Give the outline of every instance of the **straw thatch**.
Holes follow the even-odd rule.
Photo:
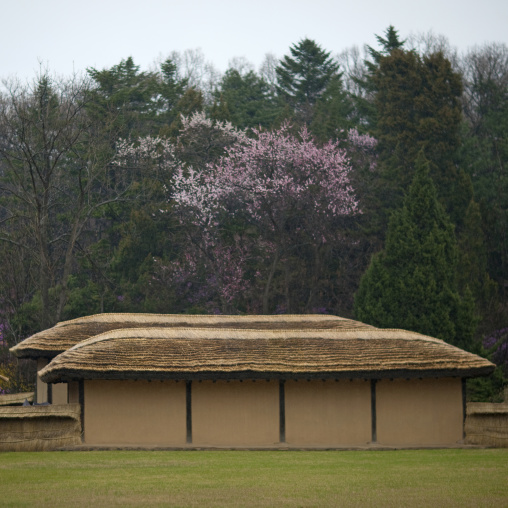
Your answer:
[[[485,446],[504,447],[508,447],[508,403],[502,403],[498,404],[492,403],[467,403],[467,415],[465,425],[466,443]]]
[[[126,329],[107,332],[82,342],[58,356],[40,372],[41,380],[49,383],[81,379],[160,379],[297,378],[375,378],[453,376],[468,377],[488,374],[495,368],[491,362],[439,340],[412,332],[360,327],[356,329],[301,330],[251,330],[196,328],[160,328]]]
[[[0,395],[0,406],[18,406],[23,405],[24,401],[33,402],[34,396],[34,392],[23,392],[25,393],[8,394]]]
[[[41,357],[52,358],[82,341],[99,334],[117,329],[130,328],[179,327],[222,328],[253,329],[306,329],[349,328],[372,329],[372,327],[359,322],[329,315],[258,315],[254,316],[176,315],[146,314],[98,314],[59,323],[51,328],[40,332],[30,337],[11,348],[11,352],[21,358],[36,358]]]
[[[29,451],[52,450],[81,443],[81,424],[80,420],[81,408],[79,404],[70,404],[61,406],[50,406],[6,407],[0,408],[0,451]]]

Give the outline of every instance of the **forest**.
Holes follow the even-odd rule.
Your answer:
[[[436,337],[493,360],[498,366],[492,378],[469,383],[469,399],[499,401],[508,376],[508,46],[491,42],[460,55],[440,36],[421,36],[403,40],[392,25],[377,40],[377,47],[353,48],[334,54],[307,37],[291,45],[280,60],[269,54],[258,71],[243,58],[233,59],[224,74],[217,73],[196,49],[173,54],[143,71],[130,56],[108,69],[89,68],[84,74],[60,78],[42,69],[28,84],[14,78],[3,80],[0,99],[0,394],[32,389],[34,365],[12,358],[7,349],[34,333],[65,320],[101,312],[264,314],[330,313],[382,327],[407,329]]]

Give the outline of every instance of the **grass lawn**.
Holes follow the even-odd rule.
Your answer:
[[[11,453],[0,453],[0,507],[82,507],[93,508],[109,506],[254,507],[324,507],[328,506],[381,507],[508,507],[508,449],[468,450],[355,451],[119,451]]]

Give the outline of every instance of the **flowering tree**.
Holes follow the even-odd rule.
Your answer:
[[[225,154],[225,149],[237,143],[241,143],[247,139],[245,131],[238,129],[228,122],[215,121],[209,118],[202,112],[197,112],[189,116],[181,116],[182,127],[177,138],[176,151],[178,158],[187,165],[191,165],[196,170],[201,171],[205,169],[206,165],[214,162],[221,156]]]
[[[341,240],[340,228],[342,220],[357,213],[359,208],[347,176],[351,169],[346,151],[339,148],[337,143],[330,142],[322,147],[316,146],[305,127],[298,138],[291,134],[287,124],[280,129],[272,132],[255,131],[256,138],[246,138],[226,149],[226,154],[215,163],[208,164],[205,171],[197,171],[192,168],[180,167],[174,175],[171,197],[182,219],[201,231],[203,241],[215,248],[219,241],[227,241],[228,231],[234,230],[236,224],[242,224],[242,241],[248,240],[246,232],[251,230],[250,251],[252,256],[259,252],[257,275],[263,283],[262,311],[268,313],[273,280],[277,270],[289,268],[289,258],[303,254],[312,259],[308,264],[315,273],[309,278],[317,280],[322,266],[322,247]],[[311,286],[306,308],[313,303]]]
[[[358,165],[372,164],[371,151],[376,140],[352,130],[338,143],[330,142],[319,148],[304,127],[296,137],[288,124],[273,132],[254,131],[251,137],[226,122],[215,122],[199,113],[181,119],[183,127],[175,145],[169,141],[157,138],[144,138],[133,142],[119,142],[117,164],[122,167],[153,168],[154,164],[171,179],[166,188],[169,203],[161,212],[176,217],[180,226],[178,235],[173,237],[174,253],[165,259],[156,259],[152,283],[161,290],[171,288],[182,302],[220,312],[249,311],[310,311],[324,305],[323,287],[330,284],[330,263],[346,242],[343,230],[350,218],[358,213],[358,204],[350,183],[351,159]]]
[[[170,236],[174,251],[164,260],[154,257],[152,288],[157,287],[157,291],[172,291],[182,311],[189,305],[204,306],[210,311],[228,311],[236,295],[245,291],[248,285],[247,279],[243,276],[242,261],[245,247],[232,240],[225,245],[212,235],[190,224],[186,217],[180,214],[179,226],[165,233]],[[226,153],[225,149],[234,144],[243,142],[246,138],[245,132],[237,129],[228,122],[213,121],[200,112],[187,117],[181,116],[182,127],[175,143],[165,138],[148,136],[134,140],[118,140],[115,166],[130,172],[139,173],[140,181],[143,175],[154,175],[164,183],[166,203],[152,208],[156,215],[155,219],[163,219],[166,224],[172,223],[174,215],[171,199],[166,198],[172,193],[170,179],[177,169],[201,173],[208,171],[207,166]],[[236,260],[235,264],[230,261],[233,255]]]

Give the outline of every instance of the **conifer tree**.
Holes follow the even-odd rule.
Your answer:
[[[221,80],[219,89],[214,94],[215,101],[211,113],[212,118],[222,121],[231,121],[239,129],[263,127],[267,128],[271,126],[277,114],[277,105],[267,83],[253,71],[242,74],[237,69],[228,69]],[[216,114],[222,111],[228,111],[229,116]]]
[[[377,123],[374,133],[379,142],[381,188],[379,193],[387,210],[399,207],[403,194],[412,180],[416,159],[421,149],[429,163],[430,174],[436,186],[438,197],[455,225],[460,224],[472,196],[470,181],[462,171],[458,170],[455,159],[460,143],[459,130],[461,123],[461,110],[459,100],[462,88],[460,76],[452,70],[450,63],[441,52],[421,58],[416,52],[394,49],[390,55],[381,58],[378,69],[373,77],[376,89],[374,102],[377,114]]]
[[[276,69],[277,79],[277,92],[284,102],[288,103],[300,114],[307,125],[311,123],[313,107],[326,89],[330,81],[338,72],[338,64],[330,57],[330,53],[325,51],[314,41],[306,38],[289,48],[292,56],[285,55]]]
[[[373,62],[366,62],[367,67],[374,73],[382,57],[390,55],[393,50],[398,49],[402,49],[406,41],[404,40],[400,40],[398,31],[394,27],[392,24],[385,30],[385,37],[377,35],[375,36],[382,50],[379,51],[367,45],[367,49],[373,60]]]
[[[331,139],[336,139],[340,137],[344,137],[347,130],[355,126],[352,120],[353,110],[353,106],[349,96],[344,90],[340,76],[337,75],[332,77],[326,89],[317,102],[315,107],[313,120],[310,127],[312,132],[318,140],[324,143]]]
[[[391,24],[385,32],[385,37],[375,35],[380,47],[379,51],[367,45],[367,50],[372,60],[364,60],[365,70],[364,76],[353,79],[361,92],[357,94],[355,98],[357,113],[363,124],[367,125],[370,130],[374,129],[377,123],[377,114],[376,107],[373,100],[377,91],[377,84],[374,79],[374,77],[379,68],[382,58],[387,57],[395,50],[402,50],[406,41],[399,38],[398,32]]]
[[[355,311],[357,319],[379,327],[406,329],[437,337],[462,347],[471,347],[474,330],[473,305],[471,293],[467,291],[464,298],[459,295],[457,281],[457,248],[453,227],[437,199],[435,187],[428,173],[428,163],[420,153],[416,173],[402,208],[394,212],[390,221],[384,250],[373,257],[371,264],[362,279],[355,300]]]

